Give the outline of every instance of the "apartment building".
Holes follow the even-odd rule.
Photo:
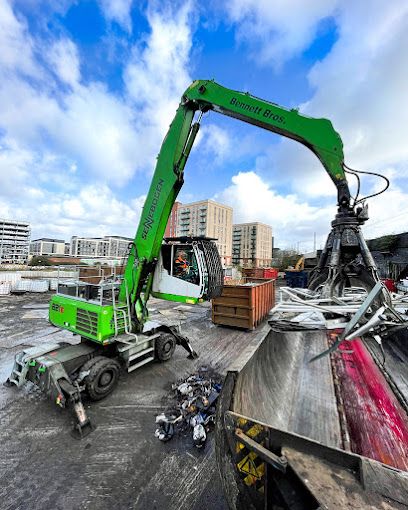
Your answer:
[[[65,251],[65,241],[56,239],[46,238],[39,238],[31,241],[30,246],[30,254],[35,256],[44,255],[42,256],[53,255],[64,255]]]
[[[272,226],[257,222],[252,223],[233,224],[232,245],[232,264],[244,267],[266,267],[271,266],[272,258]]]
[[[205,200],[188,204],[180,204],[178,211],[178,221],[177,236],[183,236],[187,235],[194,236],[203,236],[215,238],[217,247],[224,266],[230,265],[232,258],[232,230],[233,208],[216,202],[212,200]]]
[[[178,215],[179,209],[182,204],[181,203],[176,201],[173,206],[169,217],[165,232],[164,237],[177,237]]]
[[[123,257],[128,255],[129,251],[129,245],[133,242],[133,238],[130,238],[118,236],[109,236],[104,238],[109,242],[109,257]]]
[[[0,219],[0,263],[15,264],[26,264],[28,259],[31,231],[30,226],[28,223],[12,220]]]
[[[122,257],[127,256],[129,245],[134,240],[126,237],[114,236],[106,236],[102,238],[89,238],[73,236],[71,239],[70,250],[70,255],[76,257]]]

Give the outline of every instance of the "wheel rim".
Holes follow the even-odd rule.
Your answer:
[[[170,352],[172,348],[172,343],[173,342],[169,341],[165,343],[162,348],[163,352],[164,353],[166,354]]]
[[[113,379],[114,375],[112,370],[107,370],[101,374],[98,381],[98,386],[104,389],[105,388],[110,385]]]

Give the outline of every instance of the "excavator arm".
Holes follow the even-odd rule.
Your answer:
[[[157,262],[168,218],[179,191],[182,186],[184,168],[198,131],[202,114],[210,110],[238,119],[300,142],[316,154],[337,188],[339,210],[348,211],[350,207],[350,194],[343,166],[343,145],[339,135],[328,119],[315,119],[300,115],[296,109],[289,110],[246,93],[238,92],[222,87],[213,81],[199,80],[192,83],[183,95],[179,106],[165,138],[158,156],[155,171],[142,213],[139,225],[128,259],[123,282],[120,292],[119,300],[124,302],[128,293],[131,302],[133,323],[136,331],[141,331],[147,316],[146,304],[151,291],[154,269]],[[199,120],[193,123],[196,112],[199,112]]]
[[[302,115],[295,109],[289,110],[273,103],[252,96],[248,93],[237,92],[223,87],[212,81],[195,81],[187,90],[183,97],[184,105],[204,111],[212,110],[257,126],[297,141],[309,148],[319,159],[338,189],[338,206],[343,207],[348,206],[350,201],[350,194],[343,166],[344,158],[342,141],[329,120],[312,118]]]

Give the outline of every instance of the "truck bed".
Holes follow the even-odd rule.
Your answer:
[[[341,344],[340,349],[315,361],[309,362],[316,355],[326,350],[337,337],[337,333],[324,330],[294,331],[282,331],[272,329],[259,347],[230,366],[221,396],[217,419],[217,454],[225,489],[231,509],[275,508],[276,500],[264,502],[269,487],[273,487],[272,492],[290,498],[290,494],[298,494],[299,501],[292,501],[287,508],[308,509],[322,508],[408,508],[408,410],[404,397],[405,386],[404,371],[407,358],[406,335],[385,341],[385,360],[378,361],[372,347],[359,338]],[[267,451],[286,456],[288,467],[284,475],[278,471]],[[398,363],[403,363],[403,370],[398,370]]]

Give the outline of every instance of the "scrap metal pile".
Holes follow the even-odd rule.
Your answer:
[[[389,293],[379,281],[368,294],[365,289],[354,287],[345,289],[341,297],[337,296],[323,297],[319,291],[281,287],[278,304],[271,310],[269,323],[273,328],[281,330],[288,329],[344,329],[335,344],[329,350],[334,350],[344,340],[351,340],[357,337],[365,335],[372,336],[380,345],[382,338],[398,330],[408,328],[408,296]]]
[[[205,444],[207,437],[207,433],[212,429],[215,422],[216,403],[221,390],[221,386],[216,376],[211,377],[205,376],[207,369],[201,368],[197,374],[194,374],[172,385],[174,403],[169,410],[156,416],[156,423],[157,427],[155,434],[158,439],[165,442],[171,439],[174,435],[176,431],[191,431],[194,445],[199,449]]]

